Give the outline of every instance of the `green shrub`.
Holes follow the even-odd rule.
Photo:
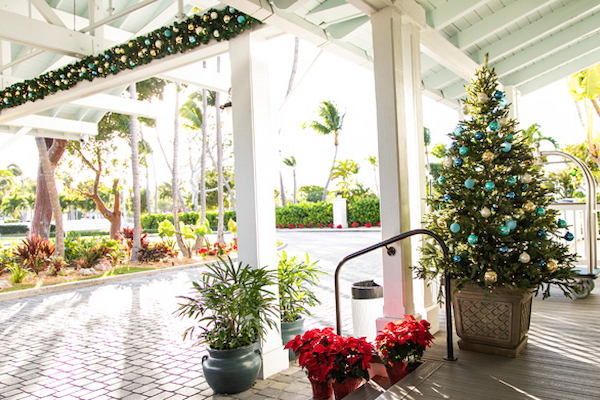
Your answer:
[[[368,223],[375,225],[380,221],[380,209],[379,207],[380,203],[378,198],[365,198],[348,204],[348,223],[351,224],[355,222],[359,223],[360,225],[364,225]]]
[[[276,208],[276,224],[280,227],[287,227],[290,225],[297,227],[300,225],[317,227],[321,224],[326,227],[333,222],[333,217],[332,204],[330,203],[320,202],[318,203],[306,203],[294,204]]]
[[[141,217],[141,224],[143,229],[148,232],[157,232],[160,223],[165,220],[173,221],[173,214],[160,214],[148,215],[146,214]],[[200,215],[196,212],[191,212],[189,213],[183,213],[179,215],[180,221],[187,225],[192,226],[198,224]],[[206,217],[212,229],[216,229],[218,224],[218,212],[207,212]],[[224,224],[226,225],[230,219],[236,220],[236,211],[224,211]]]
[[[163,261],[167,259],[173,258],[177,256],[177,252],[170,246],[163,243],[154,243],[140,249],[138,253],[138,261],[141,263],[145,263]]]

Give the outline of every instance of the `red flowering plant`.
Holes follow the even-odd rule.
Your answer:
[[[430,325],[426,320],[417,321],[412,315],[404,315],[404,321],[389,322],[386,326],[377,336],[375,340],[375,344],[380,355],[386,366],[390,367],[399,362],[408,365],[412,364],[420,360],[426,347],[430,347],[431,342],[434,338],[429,331]]]
[[[306,370],[309,378],[321,382],[327,382],[330,378],[330,371],[333,369],[337,353],[340,351],[340,337],[333,332],[333,328],[326,328],[322,329],[313,329],[308,331],[302,336],[298,335],[285,345],[285,349],[291,349],[298,357],[299,365]]]
[[[339,383],[343,382],[346,378],[353,377],[369,380],[369,374],[368,369],[373,356],[373,352],[374,348],[372,344],[368,342],[365,337],[358,338],[352,337],[339,337],[339,341],[336,344],[338,348],[333,367],[330,372],[330,377]]]

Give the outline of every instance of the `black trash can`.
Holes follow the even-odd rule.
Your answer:
[[[352,305],[353,335],[356,337],[366,337],[368,341],[373,341],[377,334],[376,319],[383,315],[383,287],[372,280],[367,280],[353,283],[352,288]]]

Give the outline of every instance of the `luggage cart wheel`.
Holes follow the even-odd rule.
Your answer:
[[[569,289],[573,296],[578,299],[583,299],[589,296],[590,293],[593,289],[592,285],[594,285],[593,281],[589,279],[579,279],[569,286]]]

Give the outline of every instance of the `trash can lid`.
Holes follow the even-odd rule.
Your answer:
[[[376,283],[372,280],[362,281],[353,283],[351,291],[352,291],[352,299],[368,299],[379,298],[383,297],[383,287]]]

